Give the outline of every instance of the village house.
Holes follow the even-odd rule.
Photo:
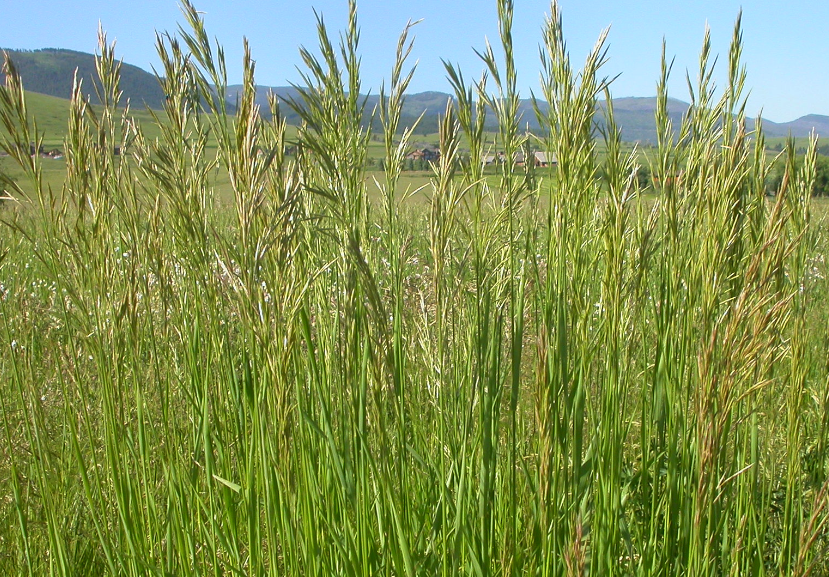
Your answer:
[[[488,154],[483,157],[484,164],[488,166],[503,163],[506,155],[502,152],[495,154]]]
[[[552,166],[557,166],[557,160],[554,154],[550,155],[546,152],[542,151],[535,151],[532,156],[533,167],[544,168]],[[525,153],[522,151],[517,151],[514,156],[515,164],[518,166],[524,166],[526,162]]]
[[[534,153],[535,163],[535,167],[544,167],[557,166],[557,160],[555,155],[553,154],[548,155],[548,153],[543,151],[537,151]]]
[[[408,154],[407,153],[406,159],[415,161],[420,160],[427,162],[434,162],[439,160],[440,156],[440,152],[436,147],[426,146],[421,148],[417,148]]]

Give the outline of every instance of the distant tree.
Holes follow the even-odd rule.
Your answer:
[[[816,174],[815,183],[813,191],[813,196],[829,196],[829,157],[822,156],[818,156],[816,162]]]
[[[829,157],[819,155],[816,160],[816,168],[815,180],[812,192],[812,196],[829,196]],[[786,159],[781,156],[775,164],[766,180],[766,191],[770,194],[776,194],[779,190],[782,184],[785,171]],[[796,161],[796,168],[799,169],[803,163],[803,158],[799,156]]]
[[[636,173],[636,179],[639,190],[646,190],[652,187],[652,177],[650,169],[647,165],[640,165]]]

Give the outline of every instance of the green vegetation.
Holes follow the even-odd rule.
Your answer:
[[[787,168],[787,158],[793,155],[797,156],[797,149],[795,141],[791,140],[788,145],[787,154],[781,154],[777,159],[767,181],[767,188],[772,193],[780,189],[783,183]],[[815,157],[815,176],[812,185],[811,194],[818,197],[829,196],[829,157],[821,155]],[[801,167],[805,161],[802,157],[798,157],[795,163],[795,167]]]
[[[0,94],[2,185],[15,199],[5,200],[0,255],[0,481],[0,573],[20,575],[542,575],[820,575],[829,573],[829,394],[826,227],[811,215],[816,142],[798,166],[791,146],[776,196],[765,196],[772,161],[765,157],[762,132],[746,133],[739,22],[735,30],[722,99],[712,98],[710,40],[704,41],[693,107],[673,127],[666,90],[669,71],[664,56],[656,120],[660,143],[649,154],[649,169],[663,189],[644,198],[635,154],[623,147],[612,107],[607,107],[601,143],[592,123],[597,100],[610,94],[599,73],[607,55],[603,35],[580,71],[570,68],[556,3],[544,28],[541,94],[553,106],[537,111],[545,136],[532,144],[558,158],[558,170],[518,167],[512,155],[529,144],[516,119],[520,104],[512,52],[512,2],[498,0],[501,47],[480,52],[488,75],[471,85],[455,67],[446,65],[456,96],[439,123],[440,160],[423,183],[426,203],[409,198],[401,176],[413,129],[400,130],[410,44],[405,30],[376,114],[383,140],[364,130],[355,3],[338,47],[319,21],[320,56],[301,51],[307,77],[293,109],[304,121],[292,139],[274,101],[267,121],[255,106],[254,64],[246,45],[242,94],[230,115],[222,51],[210,43],[197,10],[185,1],[186,32],[159,38],[166,99],[156,118],[136,123],[119,109],[118,64],[103,36],[97,65],[102,107],[91,107],[77,91],[70,107],[62,185],[49,187],[48,160],[28,153],[28,143],[38,141],[13,64]],[[495,118],[506,161],[485,175],[487,116]],[[366,174],[371,149],[385,171]],[[220,200],[215,183],[225,178],[228,194]],[[4,167],[12,160],[20,167],[13,180]]]
[[[95,55],[64,49],[49,48],[32,51],[6,50],[15,63],[27,90],[68,100],[73,92],[73,83],[76,73],[78,79],[82,80],[81,90],[95,103],[100,102],[93,85],[97,79]],[[119,84],[124,100],[130,99],[135,108],[143,108],[147,106],[158,110],[163,106],[164,92],[155,76],[133,65],[122,64],[119,76]]]

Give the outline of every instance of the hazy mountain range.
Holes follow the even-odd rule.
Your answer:
[[[63,49],[44,49],[33,51],[7,50],[19,69],[26,90],[69,99],[76,69],[93,101],[96,100],[93,85],[95,74],[94,55]],[[656,97],[629,97],[613,99],[616,121],[622,129],[623,139],[627,141],[655,142],[656,138],[654,115]],[[164,93],[156,77],[145,70],[125,63],[121,70],[121,89],[134,107],[142,103],[151,108],[160,108],[164,100]],[[439,115],[443,113],[450,95],[442,92],[423,92],[407,95],[403,111],[403,126],[410,125],[423,114],[418,132],[435,132]],[[763,124],[767,136],[807,136],[813,128],[818,134],[829,135],[829,116],[811,114],[789,122],[775,123],[764,119]],[[257,86],[257,100],[263,111],[267,111],[267,94],[272,91],[283,100],[298,97],[297,89],[290,87],[275,87]],[[531,99],[523,99],[521,103],[521,124],[527,123],[530,129],[539,128]],[[679,100],[669,99],[669,113],[676,127],[689,105]],[[234,105],[242,86],[228,86],[228,103]],[[281,111],[290,122],[297,122],[298,116],[287,106],[282,106]],[[369,114],[378,101],[377,95],[368,95],[366,107]],[[601,125],[601,114],[597,114],[597,122]],[[606,106],[606,102],[599,102],[599,108]]]

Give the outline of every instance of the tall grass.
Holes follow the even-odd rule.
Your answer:
[[[829,541],[826,242],[810,208],[816,144],[798,169],[789,146],[785,181],[773,199],[764,194],[769,168],[760,127],[747,131],[739,19],[728,56],[726,87],[714,87],[710,38],[705,36],[691,108],[676,128],[667,114],[669,64],[663,52],[657,111],[659,145],[649,167],[661,186],[655,196],[638,189],[639,155],[625,154],[610,103],[599,131],[594,116],[599,97],[610,98],[610,81],[601,75],[608,51],[604,32],[579,71],[571,66],[557,4],[543,26],[538,136],[521,134],[510,0],[497,1],[500,45],[480,50],[484,74],[472,84],[448,61],[445,68],[455,94],[440,122],[440,158],[424,191],[429,205],[412,204],[398,182],[413,127],[401,127],[402,105],[412,76],[410,22],[403,30],[375,115],[386,145],[378,202],[367,195],[365,104],[361,92],[356,4],[337,45],[318,16],[319,51],[300,50],[305,72],[295,101],[271,101],[268,121],[255,104],[255,62],[245,44],[243,91],[233,115],[226,104],[227,70],[223,50],[210,41],[200,13],[187,1],[181,30],[157,37],[167,101],[153,116],[158,138],[149,138],[120,100],[118,61],[102,33],[98,61],[100,109],[91,108],[76,82],[66,140],[67,172],[62,191],[45,186],[38,159],[22,151],[41,138],[12,61],[0,97],[1,144],[31,180],[26,186],[6,178],[0,268],[2,412],[0,567],[4,573],[36,575],[618,575],[825,574]],[[496,184],[483,176],[486,115],[498,119],[497,149],[506,153]],[[536,147],[558,158],[554,169],[519,165],[514,154]],[[234,194],[229,206],[214,198],[210,183],[216,171],[227,174]],[[288,105],[303,119],[295,141],[289,143],[280,106]]]

